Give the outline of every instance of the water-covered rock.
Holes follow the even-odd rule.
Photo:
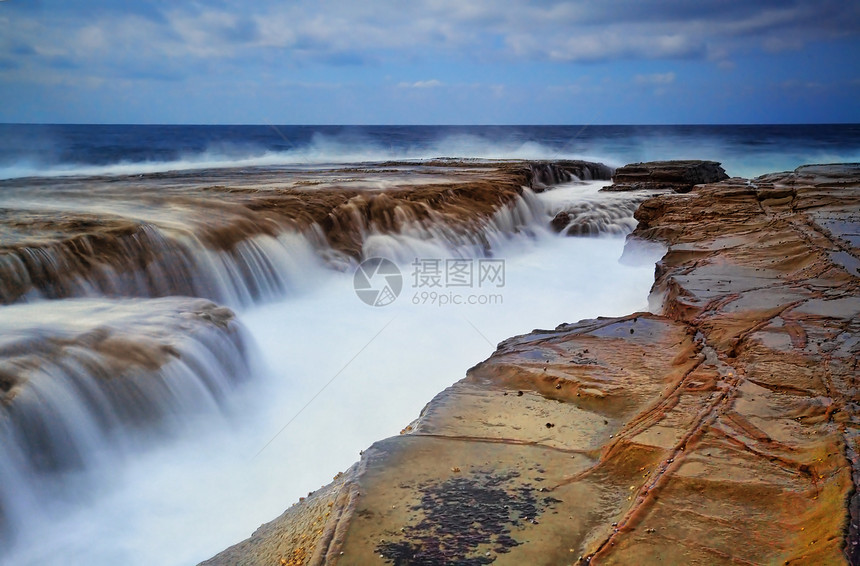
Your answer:
[[[0,322],[0,478],[0,542],[41,511],[48,512],[68,494],[58,487],[71,474],[96,469],[105,470],[125,454],[139,449],[148,433],[172,434],[198,416],[226,413],[237,388],[252,376],[248,339],[231,311],[205,300],[180,297],[143,300],[73,299],[2,307]]]
[[[277,299],[291,291],[314,256],[323,264],[341,269],[355,261],[385,252],[395,255],[415,251],[392,249],[389,236],[438,241],[470,256],[487,253],[499,239],[544,222],[544,207],[533,196],[558,183],[584,179],[608,179],[612,169],[602,164],[579,161],[539,162],[467,162],[454,160],[421,163],[389,163],[319,171],[223,170],[105,178],[17,179],[0,181],[0,305],[42,299],[95,296],[125,297],[198,296],[236,307]],[[97,212],[90,205],[95,199],[100,203]]]

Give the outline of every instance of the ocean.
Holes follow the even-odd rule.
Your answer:
[[[649,309],[648,294],[662,248],[627,241],[642,194],[599,192],[609,182],[594,175],[569,176],[546,190],[509,191],[503,200],[458,202],[448,210],[430,197],[413,197],[438,208],[408,207],[409,198],[482,178],[497,184],[496,160],[587,160],[613,165],[656,159],[710,159],[720,161],[729,175],[750,177],[816,162],[860,161],[860,126],[371,126],[132,126],[0,125],[0,564],[194,564],[234,544],[351,465],[372,442],[402,432],[436,394],[457,381],[508,337],[597,316],[618,316]],[[364,194],[385,188],[405,198],[389,215],[360,219]],[[550,230],[550,220],[560,211],[570,212],[590,236],[568,237]]]
[[[306,165],[444,157],[499,159],[581,159],[603,162],[613,166],[642,161],[673,159],[706,159],[720,161],[730,176],[752,177],[770,172],[790,170],[807,163],[855,162],[860,160],[860,124],[798,125],[518,126],[312,126],[56,125],[26,125],[0,124],[0,179],[27,176],[86,174],[91,175],[135,174],[219,167]]]

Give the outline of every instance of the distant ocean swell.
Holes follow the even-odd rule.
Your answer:
[[[233,167],[270,167],[429,159],[440,157],[487,159],[584,159],[618,166],[631,162],[666,159],[708,159],[721,161],[730,175],[750,177],[778,170],[790,170],[807,163],[860,161],[860,125],[716,126],[495,126],[144,126],[8,125],[0,125],[0,179],[33,176],[93,175],[132,175],[171,171]]]

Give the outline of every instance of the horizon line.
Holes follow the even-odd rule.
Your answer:
[[[723,126],[727,127],[748,126],[853,126],[860,125],[860,122],[777,122],[695,123],[605,123],[579,124],[575,123],[507,124],[421,124],[399,123],[354,123],[350,124],[344,123],[281,123],[263,122],[241,123],[191,123],[169,122],[0,122],[0,126],[166,126],[211,127],[251,126],[270,127],[274,126],[283,127],[415,127],[429,128],[478,127],[537,127],[664,127],[703,126],[712,127]]]

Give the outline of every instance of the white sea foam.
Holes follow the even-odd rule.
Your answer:
[[[523,241],[498,255],[506,262],[505,286],[491,291],[503,297],[503,304],[464,306],[413,303],[422,290],[411,286],[409,265],[400,265],[407,279],[401,297],[389,307],[370,307],[359,301],[352,289],[352,274],[337,273],[304,297],[251,309],[240,317],[260,348],[269,371],[240,419],[231,422],[216,420],[154,450],[144,452],[131,463],[119,461],[110,467],[112,477],[92,500],[30,528],[8,560],[16,564],[40,564],[60,554],[73,563],[102,564],[190,564],[250,535],[256,526],[277,516],[282,510],[353,463],[371,442],[395,434],[413,419],[432,396],[463,376],[465,369],[490,355],[496,343],[515,334],[599,315],[620,315],[645,308],[654,266],[628,267],[617,263],[624,241],[620,237],[585,239],[544,236],[534,241]]]
[[[251,147],[237,148],[227,151],[222,148],[212,148],[202,152],[186,155],[178,159],[165,161],[121,161],[105,165],[59,164],[45,163],[32,159],[0,167],[0,179],[27,177],[88,176],[109,176],[142,175],[160,172],[228,168],[267,167],[296,167],[351,164],[365,162],[379,162],[396,160],[415,161],[438,158],[489,159],[581,159],[589,161],[606,162],[611,165],[612,159],[605,160],[596,154],[563,151],[532,141],[493,142],[477,136],[463,135],[446,137],[430,144],[401,147],[386,146],[370,141],[358,143],[354,140],[341,140],[335,137],[318,134],[308,143],[287,151],[274,151]]]
[[[14,163],[0,164],[0,179],[36,176],[105,175],[140,175],[163,172],[205,169],[259,167],[298,167],[398,160],[423,160],[441,157],[476,159],[578,159],[600,162],[615,167],[634,162],[674,159],[706,159],[720,161],[730,176],[753,177],[771,172],[792,170],[805,163],[860,162],[860,153],[856,148],[826,149],[812,142],[763,138],[760,146],[744,147],[735,145],[723,134],[703,135],[644,130],[621,135],[600,137],[585,129],[586,135],[572,135],[567,142],[550,144],[515,136],[510,131],[500,129],[494,132],[443,134],[436,139],[403,141],[386,143],[359,133],[338,134],[316,132],[309,140],[292,142],[286,136],[283,141],[290,149],[274,151],[253,143],[213,144],[205,150],[182,155],[178,158],[164,161],[120,159],[116,162],[97,165],[54,162],[40,155],[24,156]]]
[[[646,296],[653,279],[653,262],[620,264],[624,237],[568,238],[554,235],[544,228],[548,215],[540,208],[571,204],[577,190],[584,191],[583,198],[600,199],[592,185],[573,185],[566,194],[527,196],[522,205],[492,221],[486,228],[494,261],[504,261],[504,281],[494,280],[492,285],[436,288],[420,285],[406,249],[431,262],[455,257],[467,263],[483,259],[483,249],[453,246],[457,242],[425,232],[392,236],[376,252],[398,258],[404,286],[397,300],[387,307],[370,307],[356,297],[352,272],[326,271],[323,277],[314,261],[307,265],[313,284],[283,300],[240,310],[239,319],[260,348],[264,367],[234,400],[231,412],[210,411],[191,419],[166,438],[135,451],[113,451],[102,441],[87,449],[99,458],[98,466],[78,478],[73,471],[62,476],[59,488],[85,484],[89,489],[67,492],[58,502],[21,522],[14,545],[2,559],[11,564],[41,564],[61,556],[65,562],[84,564],[189,564],[206,558],[249,535],[260,523],[273,519],[288,506],[358,460],[358,452],[376,440],[399,433],[434,395],[464,376],[465,369],[490,355],[498,342],[513,335],[600,315],[621,315],[646,308]],[[454,305],[454,297],[490,297],[492,304]],[[16,509],[26,515],[27,502],[16,498]]]

